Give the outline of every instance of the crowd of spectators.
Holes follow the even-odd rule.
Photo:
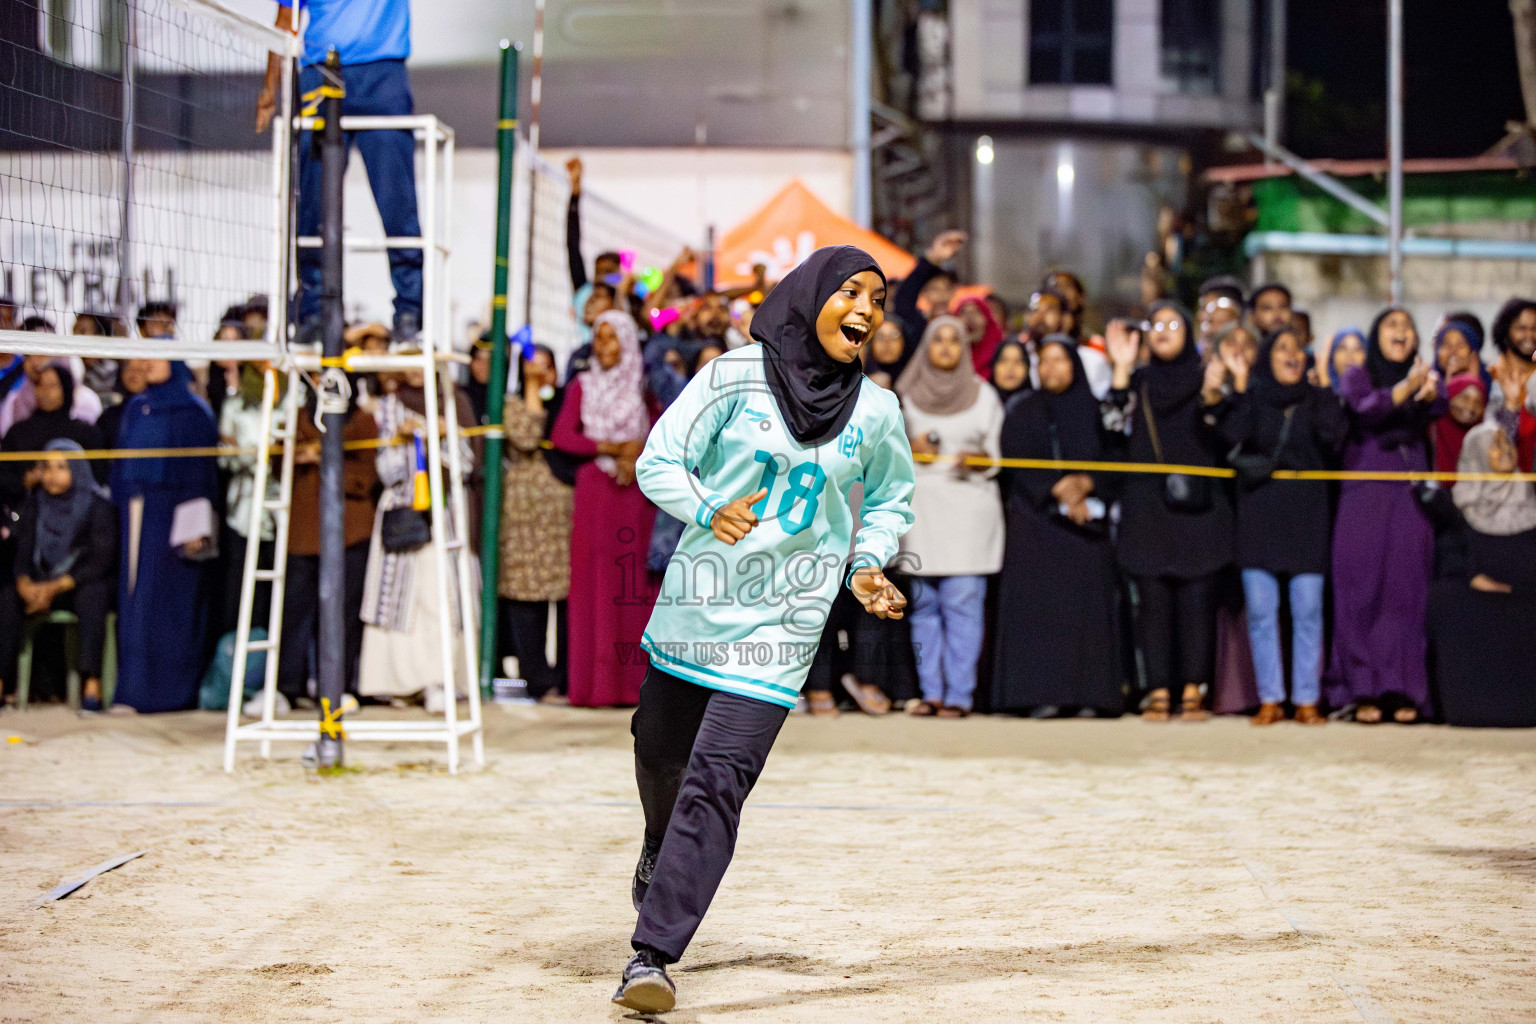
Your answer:
[[[869,378],[899,395],[917,465],[913,526],[890,573],[912,602],[905,622],[866,617],[846,594],[833,604],[804,696],[805,710],[959,718],[978,710],[1043,717],[1140,715],[1155,722],[1245,711],[1258,726],[1286,720],[1536,726],[1529,670],[1536,653],[1536,484],[1513,477],[1536,455],[1536,302],[1511,298],[1488,328],[1471,312],[1448,313],[1426,340],[1405,308],[1384,308],[1367,327],[1317,339],[1285,285],[1216,277],[1202,284],[1194,312],[1159,297],[1134,318],[1099,321],[1077,276],[1053,270],[1017,314],[987,288],[962,285],[951,268],[966,236],[942,232],[892,291],[886,318],[862,354]],[[514,657],[532,698],[584,706],[633,705],[646,667],[638,643],[684,525],[657,510],[635,484],[635,464],[654,420],[714,357],[751,342],[752,316],[772,282],[709,291],[692,278],[699,257],[685,250],[652,288],[617,252],[581,257],[581,164],[572,161],[567,250],[581,344],[563,360],[542,343],[523,347],[506,395],[498,599],[498,654]],[[254,457],[0,462],[0,682],[12,686],[23,619],[51,609],[75,613],[87,707],[101,706],[102,644],[117,618],[117,706],[146,711],[191,707],[219,639],[234,630],[244,552],[254,541],[270,563],[273,520],[248,537],[254,484]],[[357,378],[345,438],[390,443],[349,449],[346,462],[347,688],[361,701],[442,705],[450,682],[442,678],[434,558],[385,527],[392,511],[412,508],[427,407],[419,372]],[[220,362],[195,372],[174,361],[0,357],[0,447],[9,452],[256,445],[264,367]],[[300,404],[279,674],[282,711],[312,701],[318,593],[318,434],[312,395]],[[478,345],[450,413],[465,427],[489,419],[489,358]],[[1482,475],[1457,481],[1285,479],[1282,472],[1338,469],[1395,472],[1433,469]],[[226,313],[217,338],[263,337],[266,303],[259,297]],[[371,351],[411,350],[381,323],[349,328],[348,344]],[[140,334],[173,336],[175,308],[151,302],[139,311]],[[1167,473],[1040,465],[1041,460],[1173,465]],[[483,466],[479,441],[465,441],[461,460],[476,504]],[[110,317],[82,313],[73,333],[114,333]],[[259,585],[253,622],[265,622],[270,595]],[[51,332],[55,325],[33,316],[20,329]]]
[[[262,514],[259,536],[250,538],[251,502],[278,498],[277,474],[269,474],[266,494],[254,494],[265,365],[221,361],[195,366],[172,360],[0,356],[0,451],[62,453],[35,461],[0,462],[0,684],[14,695],[19,650],[28,616],[70,611],[78,622],[77,665],[86,710],[102,709],[103,648],[110,629],[116,638],[115,688],[110,710],[125,713],[222,706],[228,684],[208,686],[210,667],[236,625],[246,547],[261,545],[259,565],[272,565],[276,526],[271,511]],[[435,709],[444,698],[435,602],[435,561],[420,544],[390,544],[383,524],[388,511],[413,505],[419,438],[427,428],[423,373],[407,371],[357,377],[345,419],[344,507],[347,692],[365,701],[396,703],[418,700]],[[320,440],[312,392],[298,404],[279,663],[279,712],[313,702],[318,619]],[[214,340],[261,339],[266,333],[267,299],[257,296],[225,312]],[[155,301],[138,310],[136,329],[142,338],[176,338],[176,307]],[[224,446],[228,454],[71,460],[63,452],[123,449],[211,449]],[[348,344],[369,351],[391,351],[391,331],[377,323],[349,328]],[[108,315],[81,314],[72,325],[75,335],[128,333]],[[252,622],[259,628],[269,619],[272,583],[254,587]],[[474,418],[466,388],[459,388],[454,412],[466,427]],[[41,316],[19,324],[23,330],[53,333],[56,326]],[[463,472],[473,472],[480,445],[464,441]],[[415,352],[414,334],[392,351]],[[286,428],[280,406],[275,427]]]

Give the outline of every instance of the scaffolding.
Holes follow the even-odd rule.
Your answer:
[[[439,742],[445,745],[449,772],[458,772],[460,739],[470,736],[476,765],[484,762],[478,659],[475,562],[470,546],[460,428],[454,410],[454,384],[446,366],[452,362],[446,282],[450,273],[454,132],[433,116],[341,117],[342,131],[410,130],[422,149],[424,160],[420,237],[343,238],[346,252],[384,251],[393,248],[420,248],[423,253],[423,310],[418,353],[397,355],[351,353],[342,359],[340,369],[358,372],[420,370],[424,378],[427,469],[433,513],[430,517],[444,692],[442,717],[427,721],[347,721],[343,733],[349,740]],[[272,566],[259,566],[259,544],[247,545],[227,717],[224,768],[233,772],[239,742],[258,742],[263,757],[270,757],[273,741],[314,743],[331,722],[317,718],[279,718],[275,714],[294,457],[294,439],[304,376],[327,369],[318,351],[294,348],[287,351],[285,409],[280,425],[275,416],[278,370],[267,370],[261,411],[261,444],[256,463],[249,537],[260,537],[263,517],[270,512],[276,529]],[[266,654],[260,719],[241,724],[243,687],[249,655]],[[251,639],[255,586],[270,583],[272,590],[266,639]],[[468,718],[460,720],[456,697],[460,655],[468,699]],[[278,498],[265,498],[273,460],[278,462]],[[299,117],[293,124],[298,131],[310,130],[315,119]],[[296,247],[319,246],[318,237],[297,237]],[[444,423],[442,436],[431,424]],[[443,493],[446,467],[448,494]]]

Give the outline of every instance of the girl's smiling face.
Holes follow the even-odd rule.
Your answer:
[[[1056,344],[1044,346],[1039,353],[1037,367],[1042,389],[1053,394],[1064,393],[1072,384],[1074,368],[1071,356],[1063,346]]]
[[[1295,385],[1301,381],[1305,373],[1306,359],[1300,342],[1296,335],[1288,331],[1278,337],[1271,348],[1270,359],[1271,372],[1278,383],[1285,386]]]
[[[1437,363],[1443,377],[1448,379],[1458,374],[1475,370],[1477,358],[1466,336],[1457,328],[1448,328],[1442,332],[1437,352]]]
[[[1378,346],[1383,356],[1393,362],[1403,362],[1412,359],[1418,347],[1418,340],[1415,326],[1407,311],[1395,310],[1386,315],[1378,328]]]
[[[879,328],[884,320],[883,307],[886,295],[885,279],[871,269],[851,276],[826,300],[816,319],[817,338],[826,353],[837,362],[849,363],[857,359],[863,346]]]
[[[1449,403],[1449,412],[1454,421],[1463,426],[1473,426],[1482,421],[1486,405],[1485,397],[1478,388],[1469,386],[1459,392]]]

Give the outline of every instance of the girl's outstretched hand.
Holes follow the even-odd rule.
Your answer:
[[[879,569],[871,567],[862,567],[853,572],[851,582],[851,590],[866,610],[880,618],[900,619],[904,617],[904,610],[908,600],[890,583]]]

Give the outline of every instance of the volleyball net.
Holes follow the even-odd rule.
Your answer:
[[[0,294],[12,323],[0,323],[0,350],[134,355],[134,314],[147,302],[169,303],[176,311],[178,351],[188,355],[187,343],[210,343],[224,310],[260,292],[278,299],[287,293],[286,225],[288,217],[290,81],[282,74],[271,124],[258,134],[255,117],[270,54],[290,56],[294,37],[211,0],[4,0],[7,29],[0,42],[0,236]],[[70,337],[82,313],[129,339],[115,344]],[[266,342],[279,336],[282,301],[273,301]],[[26,322],[55,337],[17,331]]]
[[[536,155],[527,156],[527,147],[519,140],[514,196],[513,230],[508,307],[510,324],[530,324],[534,342],[550,346],[562,368],[568,355],[579,345],[578,314],[574,309],[566,239],[570,186],[567,171]],[[597,195],[586,185],[580,201],[582,254],[589,276],[595,256],[606,251],[625,254],[637,272],[649,267],[665,270],[687,244],[702,250],[699,241],[690,242],[672,232],[652,224]]]

